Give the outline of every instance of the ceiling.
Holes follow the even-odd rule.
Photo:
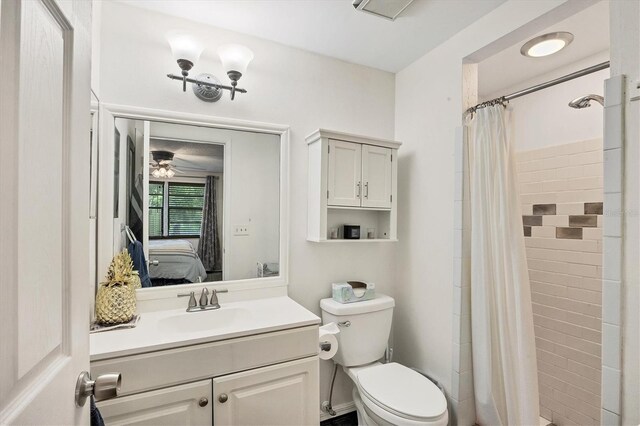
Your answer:
[[[286,45],[355,63],[391,72],[398,72],[426,53],[501,4],[506,0],[414,0],[394,22],[354,10],[351,0],[219,0],[215,1],[193,0],[119,0],[127,4],[262,38]]]
[[[609,5],[607,1],[602,1],[564,20],[545,29],[479,63],[479,93],[481,100],[496,96],[503,89],[512,88],[520,83],[529,82],[539,76],[543,76],[561,68],[569,66],[586,58],[608,51],[610,42],[609,37]],[[538,35],[558,31],[567,31],[574,34],[574,41],[564,49],[557,53],[546,57],[536,58],[526,57],[520,54],[520,48],[526,41]]]
[[[223,145],[207,143],[188,142],[164,139],[150,137],[149,150],[152,151],[160,150],[174,152],[174,159],[172,162],[179,172],[186,176],[190,173],[197,173],[204,172],[221,173],[223,170],[223,162],[224,150]],[[152,157],[150,154],[150,161]]]

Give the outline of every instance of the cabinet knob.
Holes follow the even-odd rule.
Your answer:
[[[221,403],[225,403],[228,399],[228,398],[227,394],[224,393],[219,395],[218,400]]]
[[[208,398],[204,397],[201,397],[198,403],[200,407],[204,407],[208,405]]]

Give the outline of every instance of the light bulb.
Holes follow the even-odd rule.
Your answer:
[[[161,177],[160,173],[158,169],[154,169],[156,170],[153,170],[152,175],[153,177],[157,178]]]
[[[244,46],[236,44],[227,44],[219,47],[217,51],[222,63],[224,70],[228,73],[236,73],[245,74],[248,65],[255,56],[251,50]]]
[[[166,173],[167,178],[172,178],[175,174],[175,173],[172,169],[168,169]]]

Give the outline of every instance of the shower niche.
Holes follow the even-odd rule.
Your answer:
[[[397,152],[401,144],[400,142],[319,129],[307,137],[309,165],[308,218],[307,240],[315,242],[397,242]],[[360,233],[353,234],[356,238],[347,238],[351,234],[345,231],[345,227],[356,227]]]

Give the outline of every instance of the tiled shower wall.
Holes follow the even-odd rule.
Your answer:
[[[559,425],[600,425],[601,390],[602,296],[602,259],[603,143],[598,139],[517,153],[518,172],[523,215],[525,241],[531,286],[538,365],[541,416]]]

